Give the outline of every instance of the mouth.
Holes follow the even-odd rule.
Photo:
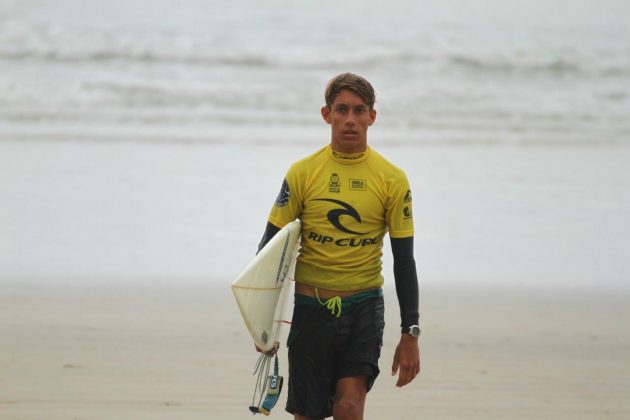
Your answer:
[[[358,132],[354,130],[347,130],[345,131],[344,132],[344,136],[348,138],[353,138],[357,136],[358,134]]]

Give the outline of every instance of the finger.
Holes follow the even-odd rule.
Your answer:
[[[393,376],[397,374],[399,364],[398,353],[396,352],[393,359],[392,370],[391,375]]]
[[[407,368],[405,365],[401,365],[400,368],[400,373],[398,376],[398,381],[396,382],[396,386],[398,387],[405,386],[407,383],[407,374],[408,376]]]
[[[400,373],[396,386],[398,387],[402,387],[406,385],[409,382],[408,377],[405,370],[402,369],[401,368]]]
[[[401,366],[400,375],[397,384],[398,388],[404,386],[408,384],[414,380],[417,374],[417,369],[416,371],[417,366],[415,364],[413,365],[402,368]]]

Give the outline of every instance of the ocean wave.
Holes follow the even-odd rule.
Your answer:
[[[172,65],[237,67],[268,69],[321,69],[356,68],[370,70],[397,68],[410,68],[422,72],[458,71],[493,74],[549,75],[553,76],[580,75],[621,78],[630,76],[630,60],[626,51],[616,47],[600,49],[585,46],[567,51],[555,51],[550,47],[541,51],[533,47],[516,49],[495,50],[486,46],[472,50],[418,46],[407,43],[399,45],[375,45],[361,50],[331,49],[319,44],[296,44],[290,47],[271,45],[269,39],[254,40],[250,43],[226,43],[219,33],[189,34],[164,31],[133,31],[116,28],[67,27],[11,21],[0,22],[0,61],[41,61],[47,63],[78,63],[99,65],[109,62],[120,62],[151,65],[156,64]]]
[[[451,65],[467,70],[492,73],[547,73],[556,75],[579,74],[585,73],[587,70],[582,63],[576,62],[563,58],[554,58],[539,62],[523,60],[522,61],[506,58],[500,59],[484,58],[461,55],[452,55],[448,60]]]
[[[197,54],[185,55],[172,54],[148,50],[132,51],[121,49],[113,49],[100,51],[66,51],[44,50],[0,51],[0,59],[6,60],[21,61],[35,60],[60,63],[97,63],[119,61],[152,64],[181,64],[204,65],[216,65],[254,67],[270,67],[274,66],[266,57],[253,55],[231,56],[206,56]]]
[[[240,85],[232,85],[213,86],[200,84],[188,85],[175,85],[166,83],[162,81],[154,82],[102,80],[104,81],[85,81],[80,85],[87,98],[96,98],[99,104],[116,104],[131,108],[194,108],[207,107],[231,110],[237,109],[243,112],[253,109],[261,111],[269,110],[275,113],[283,111],[289,104],[294,111],[305,107],[299,103],[299,96],[284,95],[280,96],[272,91],[242,89]]]
[[[220,49],[205,37],[196,37],[175,36],[171,33],[149,32],[134,34],[126,33],[120,34],[115,30],[76,28],[63,28],[45,25],[29,25],[13,22],[0,23],[0,59],[11,61],[41,61],[57,63],[100,63],[114,61],[134,62],[148,64],[164,63],[169,64],[223,65],[230,66],[265,67],[273,64],[267,56],[252,50],[234,52],[227,48]]]
[[[216,52],[205,54],[199,51],[189,53],[158,51],[151,47],[129,49],[124,47],[90,51],[43,49],[8,50],[0,48],[0,60],[15,61],[41,61],[53,63],[72,63],[95,64],[111,62],[121,62],[151,65],[153,64],[257,68],[271,70],[279,68],[322,70],[345,68],[358,68],[375,70],[388,67],[413,66],[418,70],[430,71],[437,68],[441,71],[449,70],[471,72],[482,74],[511,74],[565,76],[570,75],[612,78],[630,78],[630,63],[613,65],[593,64],[585,61],[574,61],[564,58],[553,58],[545,61],[498,59],[461,55],[457,54],[440,56],[418,53],[367,54],[362,57],[325,57],[314,55],[309,58],[284,56],[280,58],[272,53],[231,52],[227,53]]]

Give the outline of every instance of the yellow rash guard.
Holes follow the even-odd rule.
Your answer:
[[[383,239],[386,232],[393,238],[401,238],[413,236],[412,202],[409,184],[405,173],[369,147],[363,153],[347,155],[333,151],[330,145],[291,165],[286,175],[280,192],[268,218],[269,222],[280,228],[297,218],[302,222],[301,250],[297,261],[295,279],[300,282],[314,287],[342,291],[350,291],[382,286],[383,282],[381,271]]]

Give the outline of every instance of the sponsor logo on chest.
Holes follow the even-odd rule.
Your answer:
[[[323,245],[329,244],[333,244],[340,247],[361,247],[378,244],[379,237],[360,237],[367,232],[361,232],[350,229],[342,220],[342,216],[346,216],[343,219],[347,221],[350,218],[361,224],[362,220],[358,211],[352,206],[344,201],[328,198],[313,199],[313,201],[325,202],[334,204],[333,208],[327,212],[326,216],[328,221],[337,231],[353,235],[358,235],[359,237],[345,237],[340,238],[311,231],[307,236],[308,239]]]
[[[353,191],[367,191],[367,179],[353,178],[348,179],[346,184],[341,175],[335,172],[330,175],[328,183],[328,191],[331,193],[341,193],[343,185],[347,185],[348,190]]]

